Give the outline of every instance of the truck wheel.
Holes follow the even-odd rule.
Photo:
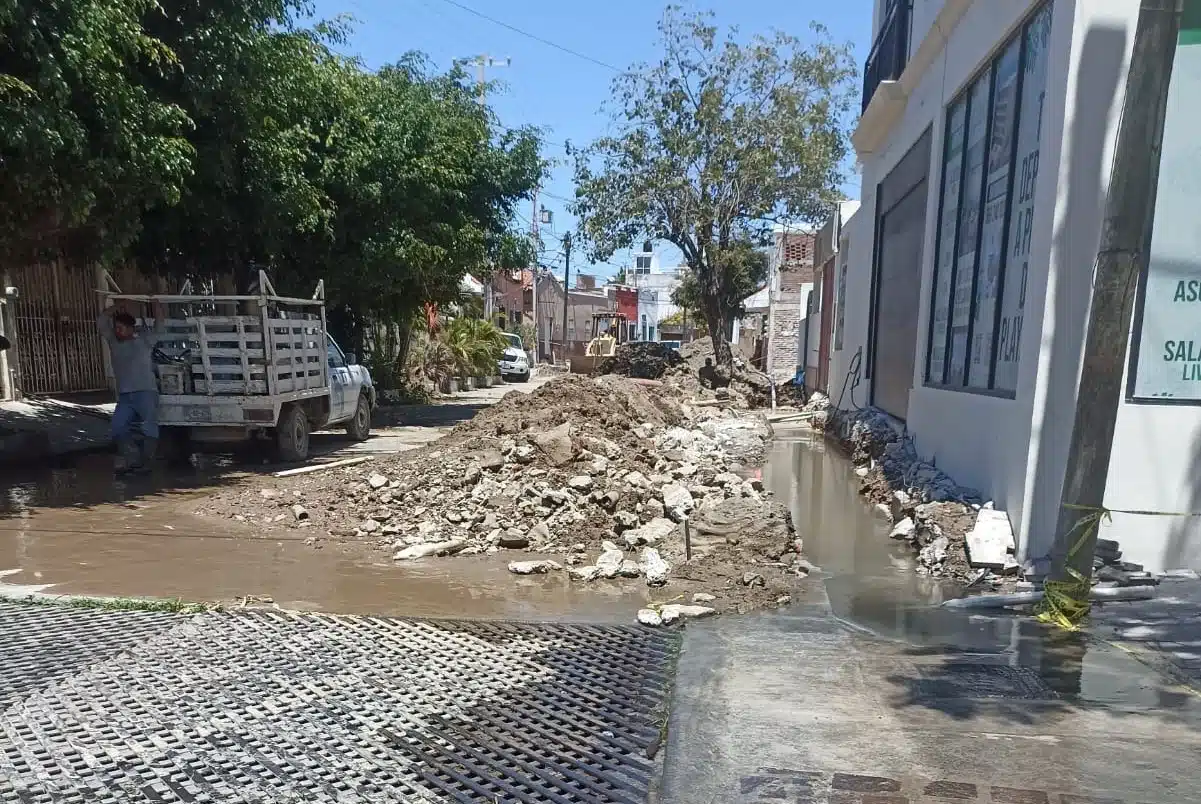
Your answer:
[[[360,393],[354,415],[347,423],[345,429],[349,436],[356,441],[364,441],[368,439],[371,428],[371,412],[370,405],[366,397]]]
[[[163,453],[168,466],[175,468],[183,468],[189,466],[192,452],[190,433],[189,429],[184,427],[164,427],[161,432],[160,449]]]
[[[290,405],[281,412],[280,420],[276,428],[276,449],[279,459],[284,462],[301,462],[307,459],[309,452],[309,431],[310,427],[308,418],[303,408],[297,405]]]

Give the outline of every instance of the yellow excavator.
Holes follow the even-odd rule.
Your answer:
[[[613,311],[597,312],[592,315],[590,332],[591,338],[586,348],[584,356],[571,357],[569,361],[570,374],[595,374],[603,361],[614,356],[617,346],[628,341],[628,333],[629,329],[627,316]]]

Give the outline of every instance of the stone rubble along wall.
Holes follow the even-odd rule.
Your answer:
[[[991,503],[984,503],[978,491],[958,484],[952,477],[918,455],[912,440],[904,432],[902,426],[880,410],[870,407],[844,411],[835,409],[826,395],[818,392],[811,397],[804,410],[812,427],[827,434],[847,452],[861,481],[860,493],[872,504],[877,515],[893,525],[891,538],[909,543],[917,553],[919,573],[971,582],[987,581],[996,586],[1003,585],[1005,575],[1015,575],[1020,567],[1012,558],[1000,569],[973,569],[966,551],[966,537],[974,527],[982,509],[991,509]]]

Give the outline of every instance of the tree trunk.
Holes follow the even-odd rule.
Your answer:
[[[732,376],[733,368],[733,357],[728,335],[730,322],[719,301],[710,297],[706,297],[702,300],[704,316],[709,330],[714,352],[714,363],[720,369],[724,369],[728,376]]]

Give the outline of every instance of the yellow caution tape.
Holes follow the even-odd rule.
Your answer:
[[[1201,516],[1201,513],[1183,513],[1128,510],[1073,504],[1064,504],[1065,508],[1088,512],[1074,524],[1070,533],[1080,530],[1080,536],[1068,552],[1065,563],[1070,579],[1063,581],[1047,580],[1044,584],[1044,599],[1037,609],[1037,619],[1042,622],[1057,625],[1065,630],[1077,631],[1081,622],[1086,618],[1090,610],[1091,577],[1086,577],[1070,566],[1072,558],[1080,551],[1093,533],[1098,530],[1102,521],[1112,521],[1112,512],[1132,515],[1184,517]]]

